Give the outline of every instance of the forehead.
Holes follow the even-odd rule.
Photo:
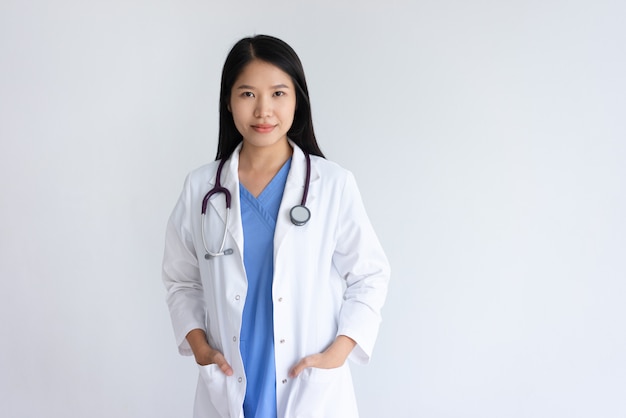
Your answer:
[[[281,84],[285,85],[289,87],[294,87],[290,76],[278,67],[273,64],[259,60],[253,60],[245,66],[237,78],[232,88],[237,88],[242,84],[259,88],[275,86]]]

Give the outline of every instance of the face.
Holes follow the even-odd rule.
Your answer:
[[[236,128],[243,135],[244,146],[263,147],[270,147],[287,141],[287,133],[293,123],[296,105],[296,92],[290,76],[274,65],[260,60],[252,60],[243,70],[232,86],[229,110],[232,114]]]

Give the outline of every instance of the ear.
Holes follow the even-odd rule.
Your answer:
[[[229,102],[227,105],[227,109],[231,114],[232,112],[231,107]]]

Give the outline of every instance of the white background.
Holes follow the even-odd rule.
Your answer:
[[[197,374],[192,359],[177,356],[160,277],[164,229],[187,172],[214,158],[218,126],[217,109],[221,66],[230,47],[243,36],[263,32],[283,38],[298,51],[307,72],[318,139],[327,157],[354,171],[370,215],[392,264],[393,275],[379,340],[371,365],[353,367],[362,417],[487,418],[514,417],[626,417],[626,35],[623,1],[406,1],[350,2],[138,0],[83,1],[2,0],[0,7],[0,337],[0,417],[189,417]]]

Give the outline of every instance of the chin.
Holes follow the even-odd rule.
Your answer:
[[[284,135],[278,136],[270,136],[267,134],[260,134],[256,133],[250,136],[247,140],[244,136],[244,143],[248,143],[251,145],[258,147],[267,147],[271,146],[276,145],[284,141],[286,142],[286,138]]]

